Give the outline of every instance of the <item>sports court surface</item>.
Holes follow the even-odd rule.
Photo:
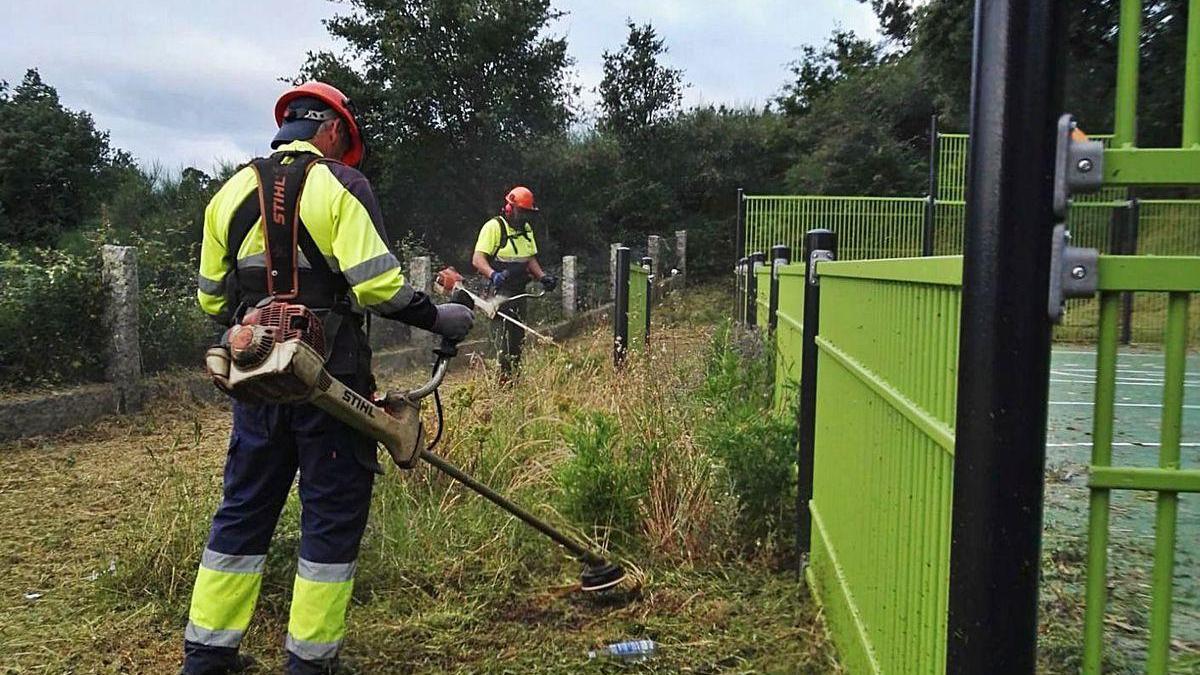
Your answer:
[[[1045,533],[1044,549],[1056,565],[1080,571],[1086,567],[1088,505],[1087,468],[1090,463],[1096,352],[1079,347],[1055,348],[1052,361],[1047,447]],[[1155,493],[1114,490],[1110,517],[1109,582],[1110,595],[1105,630],[1118,650],[1130,654],[1144,654],[1154,545]],[[1157,467],[1162,407],[1164,358],[1160,351],[1123,348],[1118,358],[1113,457],[1113,466]],[[1173,654],[1200,656],[1200,494],[1180,494],[1172,620]],[[1200,355],[1189,354],[1184,397],[1182,467],[1200,469]],[[1071,587],[1078,586],[1079,598],[1083,597],[1083,575],[1065,574]]]

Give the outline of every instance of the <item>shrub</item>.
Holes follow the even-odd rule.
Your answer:
[[[645,469],[645,461],[636,461],[621,443],[621,431],[617,421],[612,417],[597,410],[580,414],[566,429],[564,435],[573,455],[559,467],[557,477],[563,491],[564,513],[577,523],[628,533],[637,531],[639,522],[638,501],[645,492],[648,473]]]
[[[771,414],[771,359],[751,335],[742,339],[726,325],[715,334],[708,357],[706,376],[701,395],[708,413],[698,432],[700,444],[725,464],[738,499],[740,530],[747,545],[782,549],[791,533],[789,525],[794,520],[795,498],[795,426],[791,421]]]
[[[103,380],[105,365],[105,332],[102,324],[103,296],[98,255],[79,256],[57,251],[38,250],[24,251],[0,244],[0,387],[7,387]]]

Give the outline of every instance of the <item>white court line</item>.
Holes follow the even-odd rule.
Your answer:
[[[1161,443],[1122,442],[1114,442],[1110,444],[1114,447],[1161,447]],[[1091,442],[1069,442],[1065,443],[1047,443],[1045,447],[1090,447],[1094,444]],[[1184,442],[1179,444],[1182,447],[1200,447],[1200,443]]]
[[[1081,406],[1092,406],[1095,404],[1090,401],[1050,401],[1048,405]],[[1113,403],[1117,407],[1162,408],[1161,404],[1153,403],[1119,403]],[[1200,405],[1183,405],[1182,408],[1187,409],[1200,410]]]
[[[1161,381],[1145,381],[1117,380],[1116,385],[1140,386],[1162,387],[1164,383]],[[1073,380],[1050,378],[1051,383],[1095,385],[1095,381],[1091,380],[1071,379]],[[1200,383],[1186,383],[1182,386],[1186,388],[1200,388]]]

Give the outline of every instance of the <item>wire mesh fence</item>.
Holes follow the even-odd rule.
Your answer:
[[[827,228],[839,234],[839,258],[850,260],[915,257],[921,255],[929,237],[929,249],[935,255],[960,255],[966,230],[966,202],[947,199],[746,195],[744,209],[745,237],[743,255],[756,251],[769,251],[773,244],[786,244],[794,251],[802,250],[804,235],[810,229]],[[1103,254],[1200,256],[1200,201],[1125,199],[1125,188],[1106,188],[1102,193],[1074,202],[1067,219],[1073,245],[1098,249]],[[1124,299],[1122,338],[1124,342],[1158,343],[1161,339],[1166,315],[1166,297],[1158,294],[1140,294]],[[1094,299],[1069,300],[1064,320],[1055,332],[1060,341],[1090,341],[1096,338],[1098,326],[1098,302]],[[939,147],[946,163],[955,168],[959,150],[945,145]],[[956,135],[944,135],[941,140],[956,140]],[[1200,343],[1200,334],[1192,342]]]

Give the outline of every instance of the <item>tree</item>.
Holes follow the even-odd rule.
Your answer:
[[[911,38],[911,33],[914,23],[914,8],[911,0],[870,0],[871,7],[879,20],[881,29],[885,36],[902,44],[907,44]],[[859,0],[864,3],[868,0]]]
[[[329,32],[347,43],[344,53],[310,53],[301,78],[320,78],[341,88],[362,108],[364,129],[373,153],[363,167],[375,184],[394,235],[413,228],[442,251],[454,251],[464,258],[483,218],[495,213],[504,192],[524,178],[522,147],[539,137],[562,133],[573,117],[567,101],[573,91],[565,76],[570,63],[565,40],[544,35],[548,24],[562,14],[551,9],[547,0],[350,0],[352,11],[325,22]]]
[[[838,29],[833,32],[826,44],[819,50],[811,45],[806,45],[801,48],[802,57],[791,63],[789,67],[794,79],[785,85],[782,94],[775,100],[786,116],[797,118],[802,117],[811,111],[814,102],[827,95],[836,84],[854,75],[878,66],[882,60],[879,48],[868,40],[858,38],[854,32]]]
[[[663,41],[649,23],[639,26],[627,19],[628,38],[618,52],[605,51],[603,55],[603,78],[599,86],[601,113],[599,128],[613,133],[620,139],[639,140],[654,128],[678,115],[682,99],[682,71],[664,66],[660,59],[668,53]]]
[[[30,69],[16,88],[10,90],[7,82],[0,82],[0,213],[0,241],[21,245],[52,246],[63,232],[79,227],[85,218],[98,212],[103,186],[102,176],[115,157],[109,145],[107,133],[98,131],[89,113],[68,110],[61,104],[56,90],[44,82],[37,70]]]

